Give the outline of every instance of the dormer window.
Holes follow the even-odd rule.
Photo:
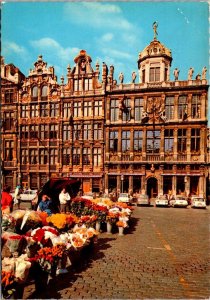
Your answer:
[[[160,67],[151,67],[150,70],[149,77],[149,81],[152,82],[156,82],[160,81]]]
[[[38,99],[38,87],[36,86],[35,85],[32,89],[32,101],[37,101]]]
[[[46,85],[42,87],[41,100],[43,101],[47,100],[47,86]]]

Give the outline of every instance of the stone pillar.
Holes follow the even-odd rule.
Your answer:
[[[134,148],[134,129],[132,129],[134,128],[130,129],[130,160],[133,161],[134,159],[134,152],[133,154]]]
[[[104,185],[105,193],[109,194],[108,193],[108,166],[105,166],[105,170],[104,181]]]
[[[190,161],[191,159],[191,128],[187,128],[187,132],[186,133],[187,137],[186,148],[187,157],[187,161]]]
[[[146,160],[146,148],[147,136],[146,127],[145,129],[144,127],[143,131],[142,135],[143,133],[142,139],[143,137],[142,152],[142,159],[145,160]]]
[[[188,103],[187,108],[187,117],[188,115],[191,120],[192,117],[191,110],[192,112],[191,108],[192,110],[192,94],[188,94],[187,103]]]
[[[135,102],[134,104],[135,98],[133,97],[132,96],[130,102],[131,100],[131,110],[130,115],[132,120],[134,120],[134,116],[135,112],[134,109],[135,111]]]
[[[121,191],[121,175],[118,175],[117,178],[117,192]]]
[[[129,175],[129,192],[133,192],[133,175]]]
[[[160,137],[160,159],[163,160],[164,160],[164,126],[161,126]]]
[[[179,95],[175,95],[174,100],[174,119],[177,120],[178,118],[178,101]]]
[[[204,187],[205,183],[204,185],[205,177],[206,176],[201,175],[199,178],[199,196],[205,197],[204,196],[204,191],[205,189]]]
[[[207,100],[207,95],[206,93],[202,93],[201,98],[201,105],[200,110],[201,108],[200,118],[202,119],[206,118],[206,110],[207,102],[206,104]]]
[[[146,192],[146,169],[144,164],[143,166],[142,164],[141,169],[143,175],[141,177],[141,193],[146,194],[147,190]]]
[[[121,160],[122,154],[122,130],[120,130],[122,129],[118,130],[118,160]]]
[[[172,180],[172,195],[174,195],[175,196],[177,192],[176,191],[177,178],[176,175],[173,175]]]
[[[204,149],[207,149],[206,140],[206,131],[205,127],[201,127],[200,132],[200,159],[201,161],[205,161],[205,152],[206,150]]]
[[[189,196],[190,192],[190,176],[185,176],[184,180],[185,184],[185,195],[188,196]]]
[[[107,121],[110,122],[110,118],[111,108],[111,100],[108,96],[105,100],[107,101],[103,104],[105,104],[104,107],[105,105],[106,109],[103,110],[106,111],[106,123]]]
[[[159,168],[160,172],[158,182],[158,194],[163,194],[163,172],[164,166],[162,165],[161,164]]]
[[[176,128],[174,128],[174,148],[173,153],[174,159],[176,162],[177,158],[178,144],[178,129]]]

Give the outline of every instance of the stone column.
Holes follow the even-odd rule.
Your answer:
[[[192,109],[191,111],[192,105],[192,94],[188,94],[187,101],[188,105],[187,106],[187,117],[188,115],[191,120],[192,117],[191,113]]]
[[[205,160],[205,149],[207,149],[206,140],[206,131],[205,127],[201,127],[200,130],[200,160],[203,161]]]
[[[175,95],[174,98],[174,119],[177,120],[178,118],[178,101],[179,95]]]
[[[177,178],[176,175],[173,175],[172,180],[172,195],[174,195],[175,196],[177,192],[176,191]]]
[[[191,159],[191,128],[187,128],[187,132],[186,133],[187,137],[186,148],[187,157],[187,161],[190,161]]]
[[[141,169],[143,175],[141,177],[141,193],[142,193],[146,194],[147,190],[146,192],[146,168],[144,164],[143,166],[142,164]]]
[[[161,126],[160,137],[160,159],[163,160],[164,160],[164,126]]]
[[[134,159],[134,152],[133,154],[134,148],[134,129],[132,129],[134,128],[130,129],[130,160],[133,161]]]
[[[142,159],[145,160],[146,160],[146,150],[147,136],[146,128],[144,128],[143,131],[142,135],[143,134],[142,138],[143,136],[142,154]]]
[[[158,194],[163,194],[163,170],[164,166],[162,165],[160,165],[159,169],[160,171],[158,183]]]
[[[108,193],[108,166],[105,166],[105,170],[104,181],[104,185],[105,193],[109,194]]]
[[[185,195],[188,196],[189,196],[190,192],[190,176],[185,176],[184,180],[185,184]]]
[[[175,161],[177,161],[177,157],[178,145],[178,129],[176,128],[174,128],[174,145],[173,156]]]
[[[206,110],[207,102],[206,104],[207,100],[207,95],[206,93],[202,93],[201,98],[201,105],[200,110],[201,108],[200,118],[202,119],[206,118]]]
[[[122,129],[118,130],[118,160],[121,160],[122,154]]]

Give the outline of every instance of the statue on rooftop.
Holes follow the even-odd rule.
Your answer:
[[[179,72],[181,72],[177,69],[179,68],[175,68],[173,73],[174,75],[175,81],[177,81],[179,76]]]
[[[158,25],[157,21],[155,21],[152,26],[153,28],[154,34],[154,38],[156,41],[158,33],[157,30]]]
[[[136,77],[136,72],[134,70],[132,73],[132,83],[135,83]]]
[[[191,66],[188,72],[188,80],[192,80],[193,72],[194,74],[194,70]]]
[[[123,83],[124,77],[123,73],[122,72],[119,74],[119,78],[121,85]]]
[[[202,70],[202,79],[206,79],[206,77],[207,69],[205,65]]]

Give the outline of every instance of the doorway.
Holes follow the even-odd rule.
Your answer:
[[[148,198],[153,198],[157,197],[158,193],[158,182],[156,178],[154,177],[150,177],[149,179],[148,177],[147,184],[147,195],[150,197]]]

